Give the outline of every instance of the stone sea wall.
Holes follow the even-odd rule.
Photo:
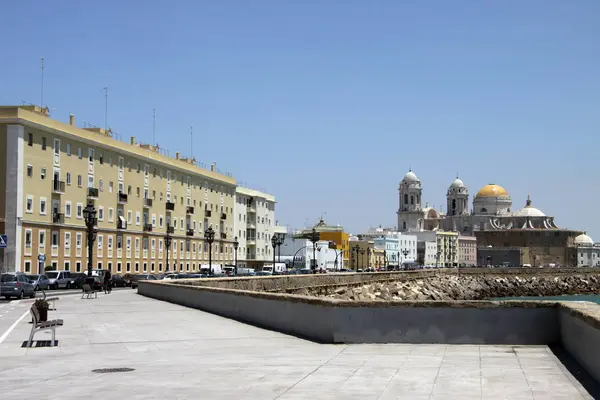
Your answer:
[[[595,273],[573,274],[569,275],[544,273],[535,275],[529,274],[517,275],[495,274],[463,275],[438,275],[416,279],[366,283],[361,285],[352,285],[332,287],[307,288],[298,290],[296,294],[345,300],[363,301],[416,300],[482,300],[499,297],[534,296],[551,296],[585,294],[600,294],[600,274]]]

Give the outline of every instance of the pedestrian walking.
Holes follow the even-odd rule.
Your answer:
[[[104,275],[104,286],[105,294],[110,294],[112,289],[112,286],[111,275],[110,271],[106,271]]]

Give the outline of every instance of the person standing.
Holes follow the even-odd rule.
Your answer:
[[[104,275],[104,285],[105,295],[106,293],[110,294],[112,289],[112,286],[111,275],[110,271],[106,271]]]

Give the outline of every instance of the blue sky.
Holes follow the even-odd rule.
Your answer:
[[[315,1],[118,1],[86,2],[65,0],[54,2],[9,2],[3,6],[3,61],[0,65],[0,104],[40,103],[39,57],[45,57],[45,103],[51,107],[54,119],[68,120],[68,114],[101,127],[104,123],[104,86],[109,86],[108,125],[122,136],[152,142],[152,108],[157,112],[157,142],[172,152],[190,153],[189,126],[194,125],[193,155],[207,164],[213,162],[241,181],[274,194],[279,201],[277,220],[297,228],[325,213],[330,223],[340,223],[353,233],[375,225],[395,225],[399,182],[410,165],[424,183],[424,199],[434,206],[445,205],[445,191],[458,172],[474,195],[481,186],[492,182],[504,186],[513,198],[514,210],[523,205],[529,192],[535,205],[566,228],[585,229],[600,242],[599,214],[593,210],[599,196],[597,150],[600,121],[600,23],[600,1],[510,0],[501,2],[449,1]]]

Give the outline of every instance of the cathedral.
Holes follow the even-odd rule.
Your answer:
[[[457,177],[450,185],[447,191],[447,211],[444,215],[432,207],[422,207],[422,187],[421,182],[413,171],[408,171],[400,183],[399,189],[398,229],[405,232],[442,230],[447,231],[457,231],[464,235],[471,235],[476,231],[485,231],[519,229],[558,229],[554,221],[554,217],[547,216],[541,211],[533,206],[529,196],[524,207],[517,211],[513,211],[511,197],[503,187],[495,184],[489,184],[480,189],[474,197],[471,211],[469,211],[469,190],[462,180]]]

